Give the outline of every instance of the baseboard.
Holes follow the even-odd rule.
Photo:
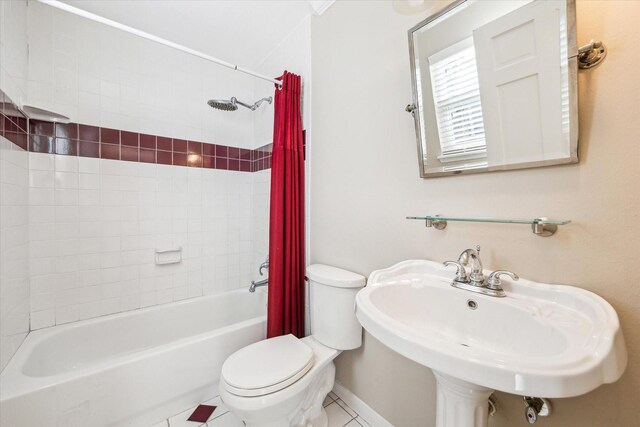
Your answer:
[[[335,381],[333,392],[373,427],[395,427],[358,397],[337,381]]]

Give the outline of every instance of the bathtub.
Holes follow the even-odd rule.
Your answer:
[[[0,427],[110,427],[121,426],[146,427],[217,395],[217,386],[223,361],[236,350],[265,338],[266,312],[266,294],[262,292],[249,293],[245,289],[58,326],[31,332],[0,376]]]

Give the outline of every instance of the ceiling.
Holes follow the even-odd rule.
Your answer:
[[[306,17],[314,11],[313,5],[306,0],[141,0],[134,1],[113,0],[62,0],[67,4],[169,40],[243,67],[253,67],[258,64]]]

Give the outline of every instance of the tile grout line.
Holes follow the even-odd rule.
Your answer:
[[[368,425],[370,424],[361,417],[359,413],[352,409],[340,396],[336,394],[332,391],[336,397],[332,403],[335,403],[345,411],[351,418],[343,427],[354,421],[360,426],[365,427],[365,424],[361,424],[358,420],[358,418],[362,419]],[[356,415],[354,416],[350,415],[352,411]],[[332,397],[329,394],[328,397]]]
[[[328,394],[326,396],[329,400],[328,404],[322,406],[325,408],[335,403],[338,407],[348,415],[349,419],[347,422],[342,425],[342,427],[346,426],[353,421],[354,421],[359,425],[364,427],[364,425],[359,422],[360,415],[346,404],[343,400],[341,405],[340,401],[342,400],[338,395],[334,393],[335,398]],[[208,423],[226,414],[231,411],[228,410],[212,418],[206,422],[196,427],[208,427]],[[170,419],[171,417],[164,420],[164,425],[167,427],[171,427]],[[352,412],[356,415],[354,416],[350,413]],[[176,414],[175,416],[180,414]]]

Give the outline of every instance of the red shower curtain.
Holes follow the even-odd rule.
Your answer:
[[[304,289],[305,264],[304,243],[304,159],[302,125],[300,111],[301,77],[286,71],[278,80],[282,80],[282,89],[276,89],[275,103],[274,132],[271,171],[269,254],[269,276],[267,338],[291,333],[298,337],[304,337],[304,308],[305,304]]]

